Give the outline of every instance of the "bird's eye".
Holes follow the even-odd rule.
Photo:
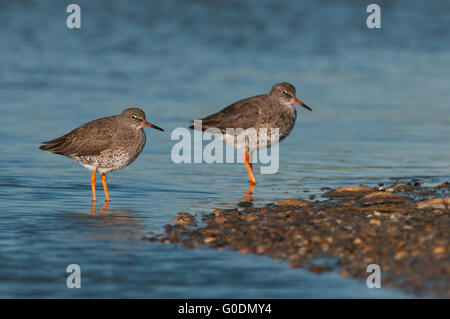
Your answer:
[[[285,90],[284,91],[283,89],[282,94],[289,96],[288,92]]]
[[[138,118],[136,116],[132,115],[131,114],[131,119],[136,120]]]

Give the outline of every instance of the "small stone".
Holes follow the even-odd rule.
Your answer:
[[[258,246],[257,247],[257,253],[262,254],[265,252],[266,252],[266,247],[262,245]]]
[[[217,209],[213,211],[213,214],[217,216],[220,215],[221,215],[226,211],[223,209]]]
[[[446,188],[450,189],[450,182],[445,182],[441,184],[436,187],[438,189]]]
[[[227,219],[223,216],[218,216],[214,218],[214,219],[216,223],[220,224],[226,221]]]
[[[397,253],[394,258],[396,260],[400,260],[408,256],[408,253],[405,251],[401,251],[397,252]]]
[[[312,243],[313,242],[317,242],[316,243],[323,241],[322,240],[319,236],[315,236],[311,238]]]
[[[431,199],[423,201],[417,203],[418,209],[434,208],[437,209],[449,209],[450,207],[450,197],[446,197],[448,198],[441,198]]]
[[[366,186],[360,185],[345,185],[347,186],[342,186],[338,188],[333,191],[328,192],[323,195],[326,197],[331,197],[329,198],[337,197],[356,196],[360,197],[368,193],[374,192],[374,189]]]
[[[194,225],[195,223],[195,219],[191,214],[182,212],[183,213],[179,213],[179,215],[173,218],[172,221],[177,224],[188,225]]]
[[[362,240],[359,238],[355,238],[354,242],[353,240],[353,244],[354,244],[358,245],[362,243]]]
[[[343,268],[340,273],[343,277],[348,277],[349,275],[349,271],[345,268]]]
[[[308,271],[315,273],[323,273],[325,271],[325,267],[318,265],[314,265],[310,267],[309,266]]]
[[[251,213],[247,215],[243,218],[247,221],[250,222],[258,219],[259,218],[257,214]]]
[[[394,193],[378,191],[377,192],[373,192],[366,195],[359,200],[365,205],[369,205],[387,203],[395,203],[404,201],[409,198],[404,196]]]
[[[396,222],[397,221],[399,220],[400,216],[401,215],[397,213],[393,213],[388,217],[391,219]]]
[[[336,189],[335,192],[371,192],[374,190],[371,188],[366,186],[360,185],[344,185],[346,186],[342,186]]]
[[[372,219],[368,222],[371,224],[376,225],[380,225],[381,223],[381,221],[377,219]]]
[[[278,206],[286,206],[303,207],[308,206],[310,203],[307,201],[300,199],[295,198],[291,198],[289,199],[285,199],[275,204]]]
[[[364,196],[362,199],[379,199],[390,198],[394,198],[399,199],[404,197],[397,194],[388,192],[384,192],[380,191],[378,192],[373,192]]]
[[[394,190],[403,192],[406,191],[410,191],[414,188],[410,185],[404,184],[402,183],[398,183],[400,184],[396,184],[393,188],[394,188]]]
[[[207,244],[215,241],[217,239],[213,237],[208,237],[204,239],[204,243]]]
[[[442,247],[437,247],[433,249],[433,253],[436,254],[441,254],[445,252],[445,249]]]
[[[252,207],[253,205],[253,203],[249,201],[245,201],[238,203],[238,205],[236,206],[241,207]]]

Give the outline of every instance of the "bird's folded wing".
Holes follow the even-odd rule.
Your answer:
[[[227,128],[238,128],[247,129],[253,127],[255,127],[258,121],[260,113],[260,106],[257,99],[256,101],[254,96],[253,98],[245,99],[232,104],[220,111],[202,119],[202,130],[205,130],[209,128],[217,128],[224,132],[225,132]],[[194,128],[192,124],[191,128]]]
[[[113,135],[114,125],[102,125],[104,121],[111,121],[105,118],[89,122],[79,127],[65,135],[47,142],[43,143],[40,149],[57,154],[68,156],[88,156],[99,155],[102,151],[110,146],[113,140]]]

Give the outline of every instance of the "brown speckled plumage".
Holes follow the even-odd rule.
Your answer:
[[[217,128],[223,133],[225,138],[226,128],[241,128],[244,130],[251,128],[258,130],[263,128],[279,128],[279,142],[287,137],[292,130],[295,124],[297,116],[297,111],[292,105],[292,100],[296,95],[296,89],[291,83],[283,82],[274,85],[269,93],[255,96],[241,100],[232,104],[218,112],[201,119],[202,123],[202,130],[204,131],[210,128]],[[258,140],[258,149],[271,146],[270,139],[270,130],[268,130],[268,141],[267,145],[261,145]],[[302,106],[310,110],[310,108],[300,102]],[[189,127],[194,130],[194,124]],[[242,146],[234,145],[242,149]]]
[[[132,163],[142,151],[146,142],[146,137],[141,122],[145,120],[145,114],[140,108],[130,108],[125,110],[119,115],[111,116],[98,119],[84,124],[65,135],[55,139],[43,143],[40,147],[41,150],[66,156],[78,162],[91,170],[97,168],[97,172],[102,173],[106,173],[118,170]]]

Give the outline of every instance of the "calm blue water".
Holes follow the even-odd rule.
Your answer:
[[[175,165],[170,160],[171,130],[188,125],[188,121],[211,113],[241,98],[267,92],[275,82],[290,81],[297,87],[297,96],[315,110],[311,113],[301,109],[295,130],[280,146],[281,157],[280,170],[276,175],[256,175],[258,182],[254,196],[256,205],[287,197],[303,197],[320,193],[320,187],[357,183],[373,184],[418,178],[432,186],[450,178],[450,68],[449,1],[378,2],[382,7],[382,29],[370,30],[365,27],[366,3],[359,1],[247,1],[76,1],[82,8],[82,30],[69,30],[65,25],[65,1],[2,1],[0,6],[0,214],[0,297],[327,297],[409,297],[394,289],[368,289],[364,282],[343,278],[335,272],[318,276],[302,270],[288,268],[286,262],[232,252],[205,249],[184,250],[179,247],[142,241],[143,236],[162,232],[164,226],[181,210],[199,215],[218,207],[232,207],[242,199],[247,188],[247,176],[242,164],[205,165],[193,164]],[[129,106],[139,106],[145,110],[150,120],[167,131],[147,130],[148,143],[139,158],[129,167],[107,176],[112,202],[102,215],[103,191],[98,181],[98,201],[95,212],[91,206],[89,171],[69,159],[39,151],[40,142],[59,136],[92,119],[119,113]],[[79,263],[82,273],[82,289],[66,289],[66,265]]]

